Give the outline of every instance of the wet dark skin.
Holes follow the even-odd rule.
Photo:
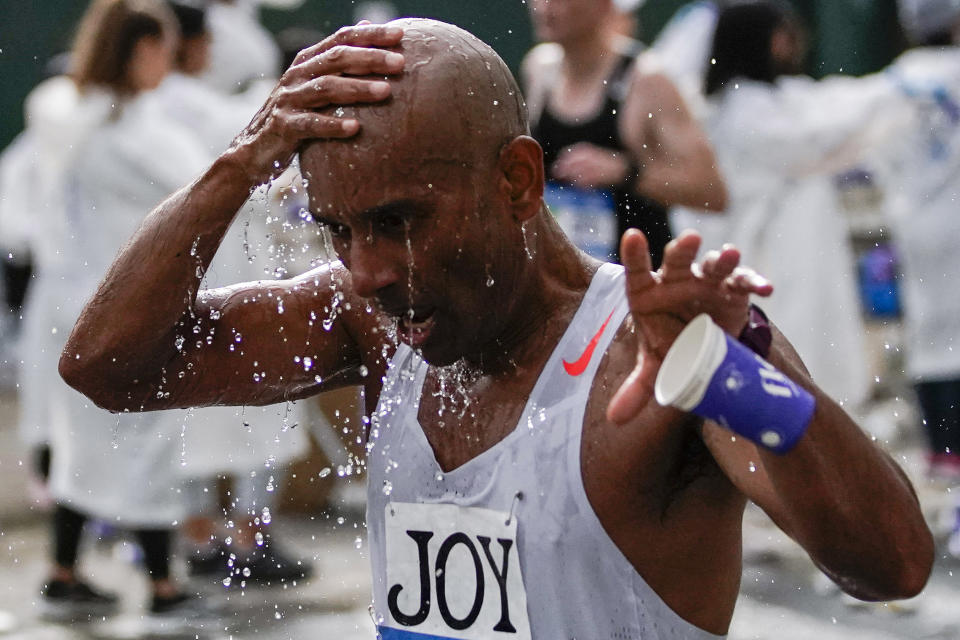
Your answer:
[[[510,74],[489,48],[459,29],[429,21],[400,21],[389,25],[348,27],[300,56],[251,125],[203,175],[155,209],[123,251],[79,319],[61,359],[61,375],[98,404],[114,411],[226,404],[263,404],[298,398],[348,384],[364,384],[369,410],[375,405],[396,334],[419,347],[431,366],[420,410],[421,424],[442,468],[453,470],[493,446],[513,429],[535,381],[577,308],[599,264],[570,246],[542,203],[543,169],[540,147],[524,133],[526,118]],[[644,236],[632,230],[621,240],[631,312],[603,358],[585,416],[581,463],[588,498],[610,536],[646,581],[681,617],[715,634],[727,631],[741,577],[741,521],[746,500],[758,503],[845,590],[861,598],[881,600],[912,596],[921,590],[930,572],[934,547],[910,484],[897,466],[811,381],[785,338],[776,332],[770,361],[813,393],[818,405],[809,430],[792,453],[776,457],[714,424],[656,405],[651,386],[662,357],[684,324],[703,311],[733,335],[745,324],[749,295],[769,295],[771,284],[739,265],[740,255],[730,246],[695,263],[700,237],[683,233],[667,249],[663,268],[652,274]],[[198,293],[198,279],[251,188],[266,180],[299,152],[314,215],[326,226],[341,261],[288,281],[246,284]],[[445,410],[438,417],[438,367],[465,361],[462,395],[470,400],[469,411]],[[329,332],[321,324],[333,305],[341,311]]]

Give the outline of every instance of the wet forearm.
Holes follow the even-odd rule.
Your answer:
[[[882,600],[913,596],[925,584],[933,559],[932,539],[909,481],[901,470],[847,415],[835,402],[814,387],[790,357],[774,352],[770,360],[788,376],[806,386],[816,395],[817,407],[808,429],[794,450],[782,456],[760,450],[763,464],[777,497],[779,513],[775,516],[809,553],[815,562],[847,591],[863,599]],[[877,508],[877,500],[883,500],[884,508]]]
[[[236,212],[247,198],[254,181],[244,170],[244,165],[228,151],[193,183],[172,195],[149,215],[115,260],[98,289],[79,317],[61,358],[61,373],[68,382],[93,398],[106,386],[133,379],[148,371],[154,371],[177,352],[172,337],[178,321],[191,311],[202,278]]]

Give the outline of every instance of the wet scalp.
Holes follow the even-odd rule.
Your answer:
[[[400,48],[407,59],[405,72],[397,89],[412,105],[438,98],[447,109],[458,108],[481,122],[471,123],[492,130],[498,128],[506,139],[528,133],[528,116],[520,90],[508,67],[491,47],[470,33],[454,25],[429,19],[405,18],[391,23],[403,27],[405,34]],[[432,95],[422,95],[417,89],[417,84],[425,84]]]
[[[346,117],[355,117],[361,122],[361,132],[354,138],[342,141],[324,141],[309,145],[304,153],[306,162],[332,151],[331,145],[340,147],[337,152],[351,151],[374,154],[377,159],[413,154],[418,159],[470,161],[483,157],[493,160],[504,143],[528,132],[526,108],[519,88],[507,66],[492,48],[465,30],[450,24],[428,19],[405,18],[391,22],[404,29],[404,35],[398,50],[406,57],[403,74],[390,80],[393,96],[385,103],[346,107],[339,111]]]

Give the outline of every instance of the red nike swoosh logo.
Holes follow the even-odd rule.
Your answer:
[[[575,377],[581,375],[585,370],[591,359],[597,344],[604,331],[612,317],[614,311],[612,311],[606,320],[591,340],[582,354],[575,362],[568,362],[565,358],[562,362],[565,370],[568,374]]]

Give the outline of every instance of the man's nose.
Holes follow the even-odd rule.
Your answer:
[[[355,293],[364,298],[374,297],[379,290],[400,281],[400,271],[395,261],[391,260],[389,252],[375,243],[370,243],[361,241],[352,243],[349,268]]]

